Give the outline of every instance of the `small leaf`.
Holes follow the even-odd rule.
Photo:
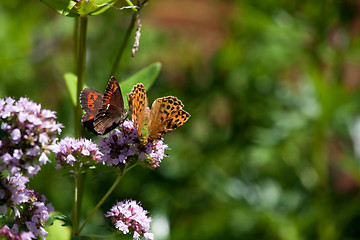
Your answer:
[[[118,1],[116,0],[82,0],[76,4],[72,10],[74,12],[80,15],[80,16],[93,15],[98,15],[104,12],[108,9],[115,3]]]
[[[60,220],[64,222],[65,223],[61,225],[64,226],[72,226],[72,220],[70,218],[63,214],[56,214],[51,216],[50,216],[46,223],[46,226],[50,226],[54,224],[53,223],[57,220]]]
[[[94,11],[98,9],[97,5],[91,0],[88,1],[81,1],[76,4],[72,10],[81,16],[85,16]]]
[[[71,13],[71,9],[75,6],[76,2],[75,1],[67,0],[40,0],[47,5],[51,8],[52,8],[56,11],[62,15],[67,16],[77,16]]]
[[[91,13],[90,15],[98,15],[106,11],[107,10],[119,0],[93,0],[96,5],[98,6],[96,10]]]
[[[77,101],[77,99],[81,96],[77,96],[77,77],[75,74],[71,73],[65,73],[64,76],[65,82],[67,87],[72,101],[74,106],[76,105]],[[84,84],[84,88],[86,88],[88,87],[87,84]]]
[[[65,73],[64,76],[65,82],[67,87],[72,101],[74,106],[75,106],[77,101],[77,97],[80,97],[75,95],[77,95],[77,76],[75,74],[71,73]]]
[[[104,12],[117,2],[117,0],[83,0],[76,2],[78,1],[70,0],[40,0],[43,2],[47,5],[55,10],[62,15],[71,17],[91,15],[98,15]]]
[[[120,84],[122,90],[125,106],[126,107],[127,107],[126,94],[130,92],[135,84],[139,83],[143,83],[145,88],[147,90],[152,86],[159,74],[161,69],[161,64],[160,62],[156,62],[141,70],[122,82]]]

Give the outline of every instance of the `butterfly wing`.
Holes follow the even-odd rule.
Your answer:
[[[102,105],[103,97],[103,95],[99,92],[95,90],[87,88],[84,88],[81,93],[80,96],[80,104],[85,113],[82,117],[81,121],[83,125],[87,130],[96,134],[99,134],[95,131],[94,127],[93,122],[94,124],[94,119]]]
[[[190,117],[189,113],[182,109],[184,106],[180,100],[173,96],[169,96],[167,97],[159,98],[155,100],[152,106],[150,114],[149,131],[149,140],[159,139],[165,134],[179,127],[185,123]]]
[[[148,105],[148,101],[145,89],[143,85],[144,84],[138,83],[133,88],[131,92],[127,95],[128,99],[129,107],[132,117],[132,121],[133,120],[140,138],[140,141],[144,142],[147,141],[148,135],[148,129],[147,125],[149,120],[150,111]]]
[[[112,76],[110,79],[104,94],[101,107],[96,115],[94,119],[94,128],[97,133],[101,135],[105,134],[109,132],[115,128],[125,120],[128,112],[124,108],[124,104],[120,87],[116,79]]]

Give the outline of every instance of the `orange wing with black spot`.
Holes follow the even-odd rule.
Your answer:
[[[153,104],[150,112],[149,133],[149,140],[159,139],[165,134],[183,125],[190,117],[189,113],[182,109],[184,105],[179,99],[173,96],[169,96],[167,97],[159,98],[155,100]]]
[[[148,124],[150,111],[148,105],[148,101],[145,89],[142,83],[137,83],[133,88],[131,92],[127,95],[128,99],[129,109],[131,113],[132,119],[133,120],[141,141],[147,141],[148,135],[147,126]]]
[[[131,92],[127,95],[128,97],[129,108],[138,133],[139,134],[140,142],[145,145],[150,140],[160,139],[165,134],[181,126],[190,118],[190,114],[183,110],[183,105],[181,101],[174,96],[170,96],[156,99],[152,105],[151,111],[149,108],[145,89],[143,84],[139,83],[134,86]]]

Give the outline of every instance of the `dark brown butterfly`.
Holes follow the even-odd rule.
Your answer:
[[[80,102],[82,109],[86,112],[83,116],[81,121],[84,127],[89,131],[95,133],[93,134],[102,135],[108,133],[122,123],[127,117],[128,111],[124,109],[124,104],[120,87],[116,79],[112,76],[110,79],[106,89],[104,95],[97,91],[92,89],[86,88],[83,89],[80,95]]]

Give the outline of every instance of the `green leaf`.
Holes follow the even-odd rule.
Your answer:
[[[98,15],[104,12],[117,2],[117,0],[83,0],[76,4],[72,10],[74,12],[80,15],[80,16],[93,15]]]
[[[161,69],[161,63],[155,62],[149,66],[139,71],[127,79],[121,82],[120,85],[122,90],[125,107],[127,107],[126,93],[129,93],[135,84],[140,82],[144,84],[145,89],[149,89],[152,85],[158,76]],[[72,73],[65,73],[64,78],[72,101],[75,107],[78,98],[77,93],[77,76]]]
[[[122,90],[125,106],[127,108],[126,93],[130,92],[135,84],[139,83],[143,83],[146,90],[147,90],[152,86],[159,74],[161,69],[161,64],[160,62],[156,62],[141,70],[125,80],[120,83],[120,85]]]
[[[93,0],[94,3],[98,6],[96,10],[90,13],[92,14],[89,15],[98,15],[106,11],[107,10],[119,0]],[[101,6],[103,5],[105,4],[105,6]]]
[[[61,214],[54,212],[52,212],[50,217],[46,223],[46,230],[48,234],[46,238],[48,240],[68,240],[70,235],[71,235],[71,220],[67,217]],[[62,224],[65,222],[70,222],[70,224]],[[54,221],[56,220],[62,220],[60,221]]]
[[[74,6],[73,10],[81,16],[85,16],[94,11],[98,8],[94,2],[90,0],[91,1],[81,1],[76,5]]]
[[[78,16],[94,15],[98,15],[104,12],[117,2],[117,0],[82,0],[78,2],[76,2],[72,0],[40,0],[43,2],[47,5],[55,10],[59,13],[65,16],[73,17]]]
[[[65,73],[64,76],[65,82],[67,87],[72,101],[74,106],[76,105],[77,99],[77,98],[81,96],[77,96],[77,76],[73,73],[72,73],[68,72],[70,73]],[[87,84],[84,84],[84,88],[86,88],[88,87]]]
[[[75,6],[76,2],[75,1],[67,0],[40,0],[47,5],[51,8],[52,8],[56,11],[62,15],[67,16],[77,16],[71,13],[71,9]]]
[[[56,220],[60,220],[64,222],[65,223],[61,225],[64,226],[72,226],[72,220],[70,218],[63,214],[57,214],[50,216],[46,223],[46,225],[47,227],[53,225]]]
[[[75,95],[77,95],[77,76],[75,74],[71,73],[65,73],[64,76],[65,82],[67,87],[72,101],[74,106],[75,106],[77,101],[77,97],[80,97]]]

